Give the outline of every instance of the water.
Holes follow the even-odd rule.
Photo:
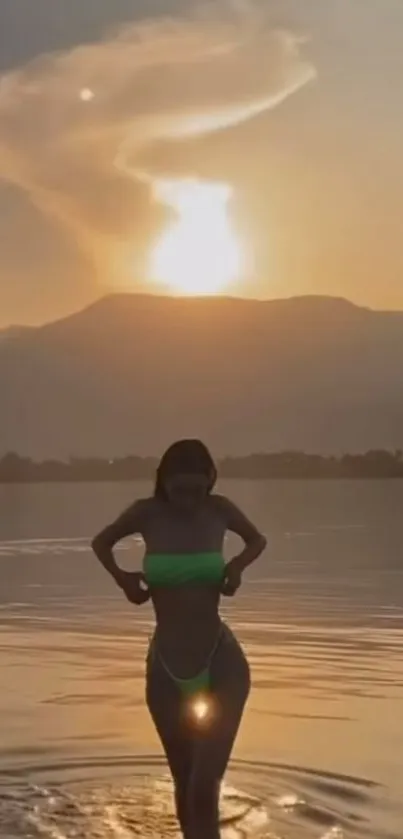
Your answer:
[[[280,482],[235,482],[220,488],[244,506],[269,536],[269,551],[249,572],[240,596],[225,603],[224,614],[244,645],[252,666],[253,690],[221,798],[224,839],[264,836],[274,839],[401,839],[403,820],[403,760],[403,482]],[[164,759],[144,705],[144,656],[152,622],[151,607],[131,608],[89,553],[88,538],[134,497],[148,492],[148,485],[0,486],[0,838],[7,839],[49,837],[53,839],[127,839],[134,836],[159,837],[177,834]],[[125,567],[139,567],[142,546],[125,543],[118,557]]]

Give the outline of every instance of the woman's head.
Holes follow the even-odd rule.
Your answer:
[[[189,506],[202,500],[212,491],[217,479],[217,471],[212,457],[206,446],[198,439],[184,439],[176,442],[169,447],[162,457],[157,470],[155,489],[155,496],[166,501],[173,501],[182,505]]]

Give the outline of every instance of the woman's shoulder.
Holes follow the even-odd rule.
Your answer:
[[[213,493],[210,497],[210,502],[215,512],[216,512],[226,518],[233,508],[233,504],[228,497],[217,493]]]
[[[226,496],[213,494],[211,497],[218,513],[221,517],[224,523],[227,528],[236,532],[245,531],[245,526],[250,529],[252,526],[244,512],[238,507],[238,505]]]
[[[158,503],[157,499],[153,496],[146,496],[134,500],[131,506],[132,509],[139,514],[143,514],[146,515],[154,511]]]
[[[156,500],[152,497],[136,498],[126,509],[122,515],[132,520],[137,524],[143,523],[149,516],[153,509],[153,502]]]

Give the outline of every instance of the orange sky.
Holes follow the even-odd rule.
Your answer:
[[[278,297],[304,293],[341,295],[368,306],[403,309],[403,253],[400,242],[403,195],[401,80],[403,76],[403,5],[395,0],[370,0],[365,4],[327,0],[267,0],[258,4],[195,6],[183,16],[177,3],[160,15],[157,2],[140,6],[135,20],[130,2],[118,0],[112,5],[100,0],[88,17],[80,4],[38,0],[27,9],[23,0],[3,0],[0,10],[0,228],[0,326],[14,322],[37,323],[75,309],[113,288],[152,289],[145,272],[146,255],[169,218],[167,210],[153,199],[152,183],[157,176],[192,177],[229,183],[233,188],[231,218],[255,266],[233,291],[244,296]],[[82,89],[95,93],[79,98]],[[189,137],[189,125],[199,128]]]

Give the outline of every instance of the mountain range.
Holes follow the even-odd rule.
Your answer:
[[[343,299],[310,296],[268,301],[220,297],[185,298],[119,294],[105,297],[80,312],[42,327],[9,329],[0,334],[0,455],[12,451],[38,458],[159,454],[171,440],[184,436],[202,436],[217,455],[283,450],[300,450],[325,453],[360,452],[374,448],[403,449],[403,312],[382,312],[359,307]]]

